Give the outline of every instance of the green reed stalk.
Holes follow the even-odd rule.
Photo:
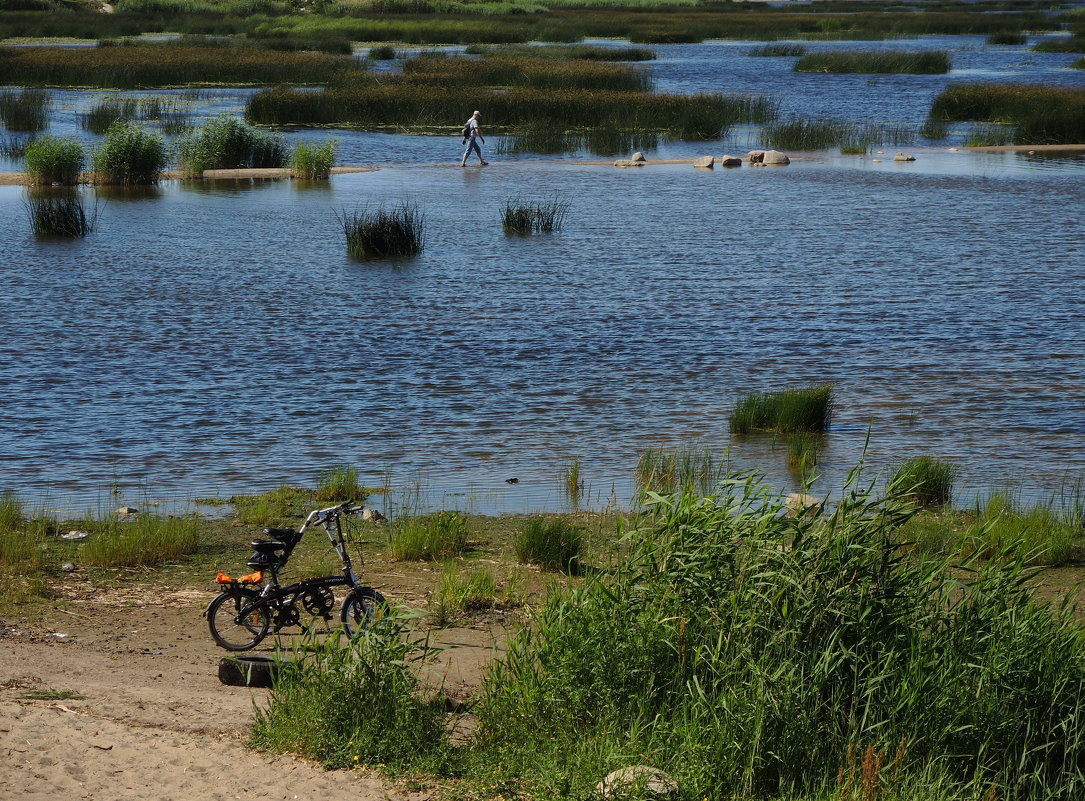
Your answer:
[[[82,144],[77,139],[44,136],[33,140],[27,144],[25,154],[27,169],[31,182],[35,184],[52,184],[73,185],[78,183],[85,161],[85,155]]]
[[[350,212],[338,217],[346,239],[348,252],[355,258],[364,259],[412,256],[422,252],[425,242],[425,219],[420,210],[411,202],[405,202],[391,208]]]
[[[48,123],[49,93],[43,90],[26,89],[18,91],[0,91],[0,123],[10,131],[17,132],[36,132],[45,129]],[[3,83],[25,83],[25,81],[12,79],[1,81]],[[4,60],[0,59],[0,65]]]
[[[950,58],[948,53],[941,51],[821,51],[806,54],[793,66],[795,72],[910,74],[944,74],[950,70]]]
[[[24,201],[31,223],[31,227],[35,235],[46,237],[72,238],[83,237],[92,232],[96,226],[98,217],[97,205],[88,210],[81,195],[77,192],[41,195],[31,194]]]
[[[294,177],[310,180],[325,180],[329,178],[335,159],[335,153],[338,142],[334,138],[321,143],[311,142],[300,142],[296,145],[291,164]]]

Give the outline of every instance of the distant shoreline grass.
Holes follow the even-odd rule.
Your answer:
[[[948,72],[951,64],[949,54],[943,51],[871,51],[825,51],[806,54],[797,61],[793,68],[794,72],[872,74],[944,74]]]
[[[1085,89],[1032,85],[975,83],[950,85],[933,100],[930,116],[935,121],[969,121],[1010,125],[1013,129],[1008,138],[1012,144],[1085,144]]]

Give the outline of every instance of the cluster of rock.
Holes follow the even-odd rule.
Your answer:
[[[717,162],[723,167],[740,167],[744,160],[752,166],[781,166],[790,164],[790,159],[784,153],[774,150],[754,150],[749,152],[745,158],[729,154],[718,157],[712,156],[703,156],[693,160],[693,167],[699,169],[712,169]],[[647,162],[642,152],[635,152],[631,158],[614,161],[614,166],[623,168],[644,166]]]

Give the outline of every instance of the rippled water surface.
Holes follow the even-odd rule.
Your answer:
[[[188,497],[267,489],[283,482],[312,484],[316,473],[342,461],[358,465],[367,481],[423,482],[446,504],[491,511],[555,508],[561,503],[557,477],[564,461],[578,455],[597,503],[630,498],[632,467],[644,447],[690,445],[729,452],[735,465],[761,467],[782,488],[793,486],[783,447],[764,439],[729,441],[727,415],[740,392],[834,380],[839,408],[821,467],[827,492],[867,450],[872,472],[923,452],[958,461],[962,499],[1013,482],[1042,495],[1081,475],[1085,460],[1085,186],[1082,159],[915,149],[914,164],[825,156],[778,169],[693,170],[687,165],[657,165],[634,171],[528,159],[463,170],[433,150],[434,138],[356,134],[349,138],[361,161],[389,166],[316,185],[287,181],[170,182],[146,193],[99,192],[100,228],[83,241],[36,240],[30,233],[21,187],[0,187],[0,485],[71,508],[96,503],[115,479],[133,496],[139,483],[155,496]],[[427,246],[410,261],[359,263],[346,256],[337,212],[413,200],[425,213]],[[506,238],[498,222],[505,203],[514,198],[561,198],[572,204],[565,230],[552,235]],[[394,164],[429,149],[417,167]]]

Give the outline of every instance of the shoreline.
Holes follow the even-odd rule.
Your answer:
[[[162,173],[162,180],[200,180],[256,178],[281,179],[294,177],[290,167],[278,168],[250,168],[205,170],[199,178],[190,177],[180,170],[169,170]],[[1029,153],[1085,153],[1085,144],[1058,144],[1054,145],[1014,145],[959,147],[954,150],[938,148],[938,152],[972,152],[985,153],[1006,152]],[[609,159],[542,160],[546,163],[574,166],[613,166],[617,160]],[[27,172],[7,172],[0,174],[0,186],[32,186]],[[359,165],[341,165],[331,168],[331,175],[352,174],[373,172],[390,165],[375,166]],[[700,157],[688,158],[650,159],[636,166],[694,164]],[[792,161],[816,161],[820,156],[787,154]],[[80,180],[80,184],[95,184],[86,173]],[[440,163],[430,166],[457,166]]]

